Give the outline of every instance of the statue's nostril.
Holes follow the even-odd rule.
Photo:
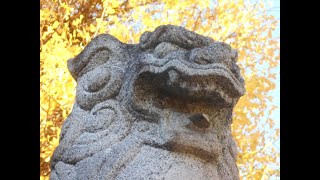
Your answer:
[[[195,63],[204,65],[207,64],[211,64],[213,60],[212,61],[211,56],[210,51],[209,51],[206,49],[195,48],[197,49],[193,49],[190,54],[189,59],[190,61]]]
[[[164,42],[163,42],[161,43],[155,47],[155,48],[154,52],[157,58],[161,58],[161,59],[163,58],[170,53],[175,51],[182,50],[184,50],[176,45],[170,43]]]
[[[194,62],[196,62],[194,63],[205,65],[205,64],[209,64],[213,63],[209,60],[204,58],[198,58],[197,59],[196,58]]]
[[[214,43],[206,47],[200,48],[196,48],[192,50],[191,51],[189,58],[190,61],[199,64],[204,64],[202,65],[209,64],[218,63],[222,63],[228,60],[229,59],[235,59],[233,60],[234,62],[237,58],[237,51],[233,51],[230,45],[225,43],[217,42],[218,43]]]
[[[178,75],[177,71],[173,70],[170,70],[168,73],[169,78],[172,83],[177,82],[178,82],[179,77],[179,73]]]
[[[198,113],[197,114],[191,115],[189,118],[194,125],[200,128],[208,128],[210,125],[208,117],[204,114]]]

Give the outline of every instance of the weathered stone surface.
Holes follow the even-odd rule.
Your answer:
[[[225,43],[212,40],[177,26],[168,25],[158,27],[152,32],[146,32],[141,36],[139,44],[124,44],[109,34],[100,35],[93,39],[78,56],[68,61],[68,67],[72,75],[77,82],[76,100],[72,111],[62,127],[59,146],[55,150],[51,163],[51,179],[84,179],[184,179],[239,179],[238,170],[236,164],[236,145],[231,135],[232,111],[235,104],[245,92],[244,81],[236,64],[237,52]]]

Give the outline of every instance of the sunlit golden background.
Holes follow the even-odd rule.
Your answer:
[[[78,54],[92,38],[102,33],[109,33],[125,43],[137,43],[141,34],[145,31],[153,31],[158,25],[170,24],[182,26],[199,34],[211,37],[215,40],[227,42],[239,51],[239,64],[241,68],[241,72],[245,79],[247,94],[241,98],[234,111],[233,120],[233,135],[238,145],[239,156],[237,161],[241,179],[279,179],[279,156],[280,150],[273,144],[279,140],[279,118],[273,115],[273,111],[277,110],[277,104],[272,100],[276,85],[279,80],[279,37],[275,36],[280,20],[269,14],[268,1],[220,0],[186,0],[182,1],[172,0],[67,0],[41,0],[40,19],[40,62],[41,66],[40,75],[41,110],[40,119],[40,147],[41,151],[40,158],[40,179],[48,179],[50,172],[50,158],[59,141],[60,129],[64,120],[70,112],[74,101],[76,83],[67,70],[66,61]]]

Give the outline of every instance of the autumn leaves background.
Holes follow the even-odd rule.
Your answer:
[[[239,152],[237,161],[241,179],[262,179],[279,178],[279,150],[273,143],[279,139],[279,119],[272,116],[273,111],[277,109],[277,105],[273,100],[272,93],[279,75],[278,68],[280,59],[279,46],[279,37],[274,36],[279,20],[269,14],[265,1],[223,0],[186,0],[182,1],[170,0],[48,0],[41,0],[40,19],[40,96],[41,100],[40,113],[40,153],[41,179],[48,179],[50,171],[49,161],[54,149],[58,144],[60,130],[63,122],[70,112],[74,100],[76,83],[72,78],[67,69],[67,60],[77,55],[92,38],[102,33],[109,33],[125,43],[138,43],[140,35],[146,31],[152,31],[160,25],[169,24],[178,25],[205,36],[209,36],[217,41],[224,41],[239,51],[238,63],[241,68],[241,73],[245,79],[247,93],[239,101],[234,111],[233,118],[233,135],[237,143]]]

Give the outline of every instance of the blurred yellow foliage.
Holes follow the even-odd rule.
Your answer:
[[[91,39],[101,33],[108,33],[116,37],[121,41],[127,43],[138,43],[140,35],[145,31],[153,31],[157,26],[167,24],[179,25],[203,35],[211,37],[215,40],[227,42],[239,51],[239,64],[246,82],[247,94],[240,99],[234,111],[233,126],[233,134],[238,145],[239,152],[238,163],[241,179],[268,179],[272,176],[279,177],[279,150],[272,147],[272,143],[279,138],[279,128],[274,127],[274,120],[268,116],[265,121],[261,121],[265,114],[271,114],[276,108],[267,104],[271,98],[268,93],[275,88],[276,73],[272,70],[279,65],[279,38],[271,36],[278,22],[273,16],[267,15],[263,2],[259,1],[255,4],[242,0],[220,1],[203,0],[199,1],[193,0],[178,1],[174,0],[88,0],[41,0],[40,19],[40,96],[41,100],[40,113],[40,179],[48,179],[50,172],[50,158],[58,142],[61,127],[64,120],[70,113],[75,95],[75,89],[76,83],[67,70],[66,61],[78,54]]]

